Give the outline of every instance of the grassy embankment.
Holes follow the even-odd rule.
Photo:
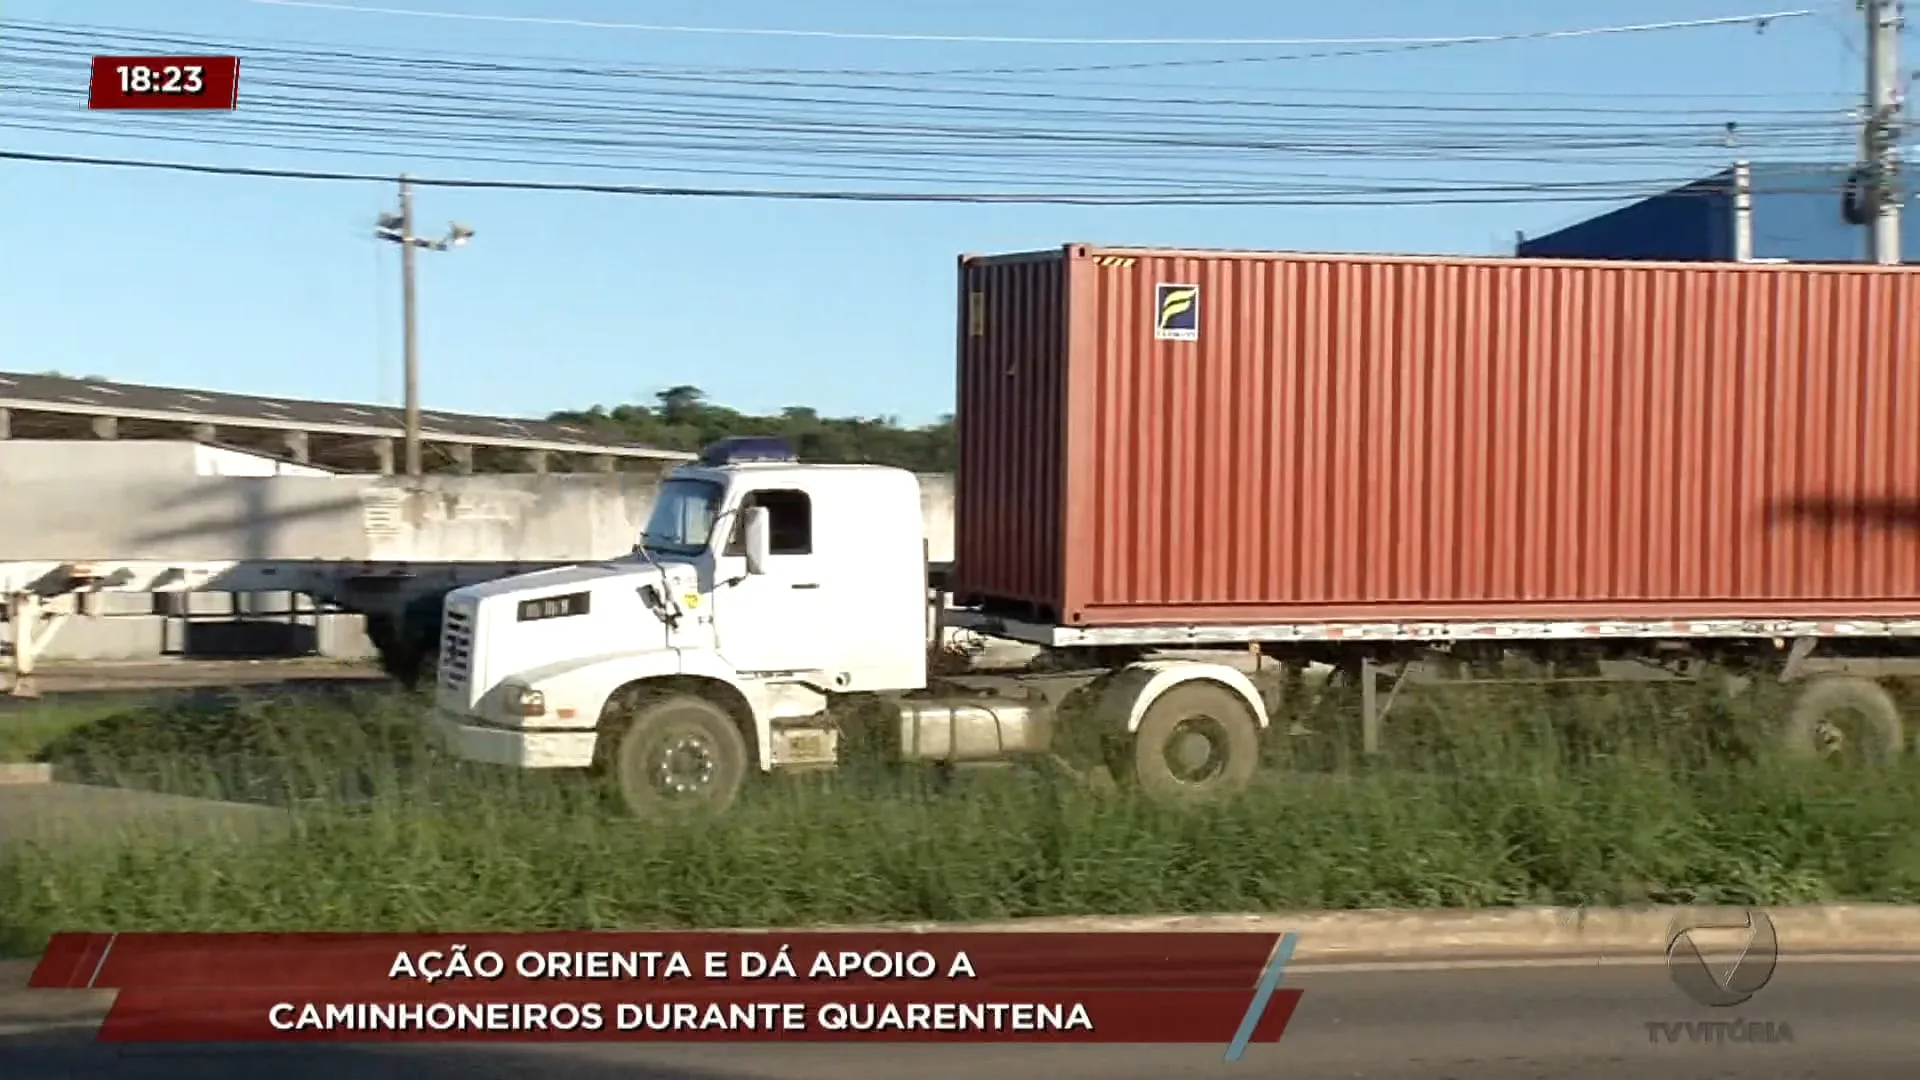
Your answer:
[[[1388,761],[1360,764],[1316,738],[1287,742],[1256,791],[1230,805],[1198,811],[1161,810],[1113,791],[1037,773],[993,776],[941,791],[915,777],[858,770],[760,785],[721,822],[635,824],[580,778],[473,772],[434,759],[419,740],[417,700],[373,692],[322,702],[251,695],[219,705],[54,707],[0,714],[0,755],[51,760],[69,778],[288,806],[287,827],[256,836],[117,834],[0,844],[0,950],[31,951],[52,928],[311,929],[702,927],[1073,914],[1661,902],[1808,902],[1833,899],[1920,900],[1920,768],[1908,763],[1844,771],[1751,754],[1754,719],[1698,692],[1660,688],[1584,697],[1513,690],[1403,699],[1392,716]]]

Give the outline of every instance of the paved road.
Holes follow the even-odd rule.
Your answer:
[[[279,1080],[324,1080],[348,1074],[375,1080],[500,1080],[565,1075],[575,1080],[894,1080],[958,1080],[987,1074],[1007,1080],[1172,1080],[1193,1077],[1286,1077],[1290,1080],[1615,1080],[1626,1075],[1636,1080],[1880,1080],[1910,1073],[1920,1048],[1920,958],[1897,963],[1827,962],[1786,958],[1770,986],[1736,1017],[1788,1024],[1795,1038],[1793,1045],[1674,1045],[1650,1043],[1647,1023],[1733,1018],[1690,1004],[1671,987],[1659,965],[1530,967],[1460,970],[1305,970],[1289,980],[1307,992],[1287,1039],[1227,1066],[1213,1047],[840,1048],[823,1046],[616,1046],[432,1050],[392,1049],[118,1048],[90,1045],[80,1029],[0,1036],[0,1075],[13,1080],[194,1080],[199,1077],[273,1075]],[[77,1013],[63,995],[0,994],[0,1031]],[[16,965],[9,986],[23,979]]]

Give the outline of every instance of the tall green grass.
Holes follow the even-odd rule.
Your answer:
[[[1269,770],[1243,799],[1202,810],[1164,809],[1061,773],[1027,769],[937,785],[920,775],[860,770],[760,784],[724,820],[699,822],[633,822],[584,777],[475,770],[438,759],[420,739],[420,703],[401,695],[361,694],[323,702],[261,697],[124,712],[62,734],[39,751],[70,778],[284,806],[286,828],[267,836],[147,835],[0,846],[0,945],[26,951],[55,928],[292,929],[497,929],[744,926],[1054,915],[1645,902],[1790,903],[1842,899],[1920,901],[1920,770],[1907,761],[1847,770],[1773,758],[1759,718],[1767,703],[1734,706],[1695,690],[1647,689],[1594,695],[1515,690],[1410,697],[1394,706],[1384,759],[1364,762],[1352,753],[1350,717],[1307,717],[1305,734],[1273,734]]]

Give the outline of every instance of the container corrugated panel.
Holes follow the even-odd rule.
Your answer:
[[[962,551],[976,570],[978,585],[997,598],[1039,608],[1058,602],[1065,582],[1061,508],[1066,497],[1064,465],[1069,453],[1064,430],[1068,292],[1059,251],[962,260],[956,414],[959,459],[968,465],[956,470],[954,541],[957,574]]]
[[[1074,248],[961,262],[955,589],[963,601],[1068,625],[1424,619],[1835,618],[1920,614],[1920,272],[1895,268],[1439,259]]]

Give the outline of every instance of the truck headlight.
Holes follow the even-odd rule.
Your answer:
[[[507,714],[524,717],[537,717],[545,715],[546,709],[544,694],[540,691],[524,685],[514,684],[507,684],[502,687],[503,695],[503,706]]]

